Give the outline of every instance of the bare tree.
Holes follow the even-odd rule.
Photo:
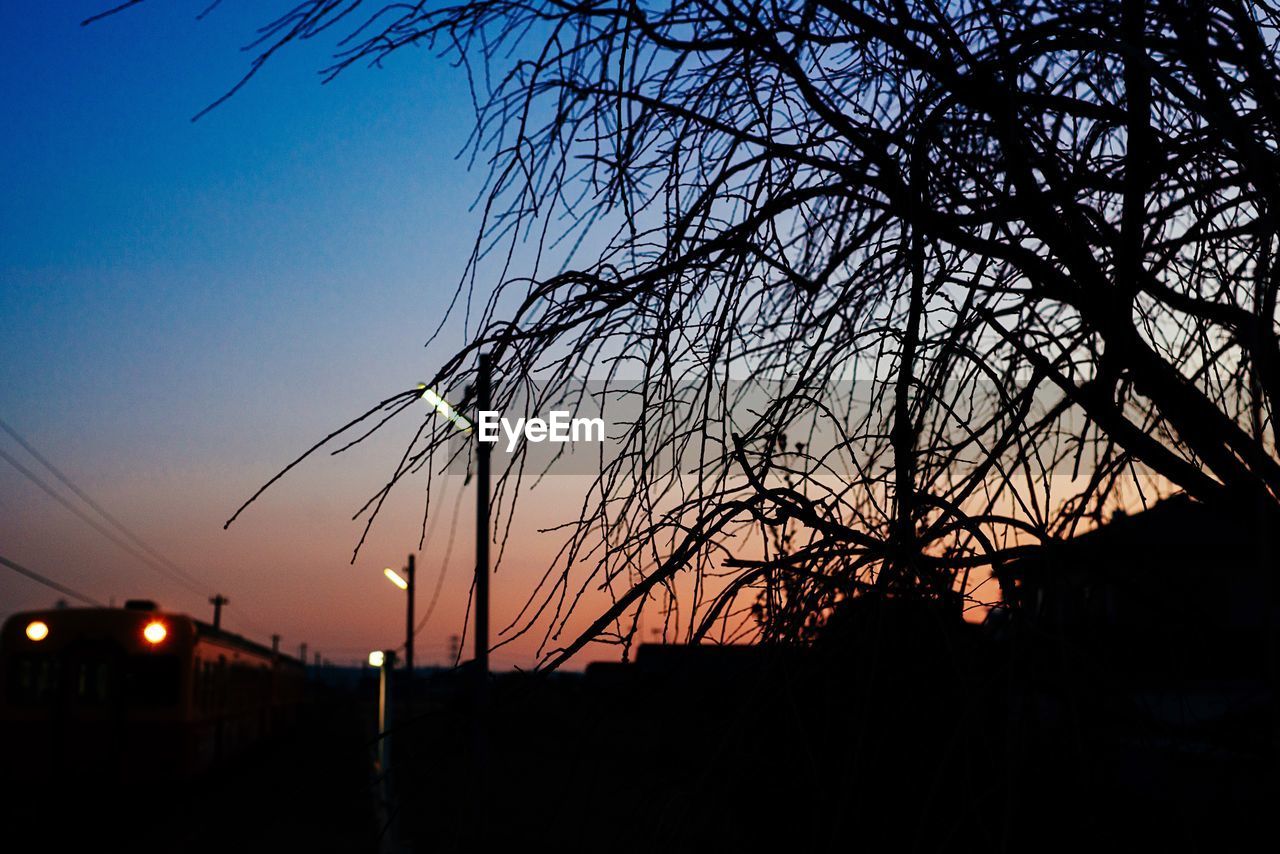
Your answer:
[[[248,79],[280,48],[346,27],[330,76],[420,45],[454,60],[468,75],[477,106],[471,151],[489,165],[484,225],[454,305],[487,298],[469,344],[443,365],[430,384],[464,402],[479,350],[493,351],[497,408],[521,392],[540,404],[577,393],[588,375],[644,404],[568,531],[565,547],[507,636],[538,628],[556,665],[594,639],[630,643],[642,608],[681,609],[688,637],[733,636],[739,623],[771,640],[808,639],[845,600],[871,594],[968,603],[976,575],[1044,539],[1065,536],[1148,476],[1202,499],[1235,488],[1280,489],[1272,413],[1280,387],[1275,315],[1280,101],[1274,4],[1239,0],[811,0],[767,3],[732,0],[484,0],[447,6],[306,0],[264,28]],[[368,512],[412,472],[442,464],[451,425],[427,419]],[[588,585],[610,588],[614,604],[579,636],[556,640]],[[766,406],[744,415],[726,381],[737,376],[776,383]],[[403,410],[418,394],[412,389],[389,399],[326,441]],[[519,492],[519,464],[501,480],[494,502],[509,511]],[[867,394],[854,405],[839,383],[853,378]],[[834,441],[793,441],[820,432]]]

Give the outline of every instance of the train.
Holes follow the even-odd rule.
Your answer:
[[[190,778],[212,770],[294,722],[303,698],[305,667],[302,661],[184,614],[164,611],[150,600],[129,600],[122,609],[65,607],[13,614],[0,629],[0,745],[5,767],[28,783],[42,778],[134,781]]]

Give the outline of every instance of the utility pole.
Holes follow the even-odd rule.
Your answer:
[[[489,573],[490,443],[478,441],[477,448],[475,610],[475,657],[480,697],[486,692],[489,673]],[[490,406],[490,353],[480,353],[478,364],[477,389],[477,412],[487,411]]]
[[[273,656],[279,654],[279,648],[281,637],[279,634],[272,634],[272,648]]]
[[[221,594],[218,594],[208,600],[214,607],[213,629],[220,630],[220,626],[222,606],[229,603],[229,600]]]
[[[408,557],[407,572],[407,602],[406,627],[405,661],[407,680],[412,683],[414,671],[414,650],[415,586],[415,555],[411,553]]]
[[[490,443],[477,440],[476,532],[475,605],[475,663],[472,726],[473,747],[471,793],[469,809],[473,811],[469,823],[475,828],[480,839],[484,838],[485,816],[481,804],[487,803],[489,769],[489,627]],[[490,409],[490,354],[479,353],[476,402],[478,413]]]
[[[306,663],[307,653],[307,645],[304,641],[304,643],[300,644],[300,649],[299,658],[305,668]]]

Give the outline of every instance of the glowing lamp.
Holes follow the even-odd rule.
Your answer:
[[[382,667],[385,662],[385,656],[383,651],[379,650],[375,650],[370,653],[368,657],[368,663],[374,667]]]
[[[402,590],[408,590],[408,582],[392,569],[388,567],[384,569],[384,575],[396,586]]]
[[[153,621],[144,626],[143,635],[146,641],[153,645],[161,643],[167,636],[167,630],[163,623],[157,621]]]
[[[460,430],[465,433],[470,433],[472,428],[471,422],[467,418],[457,411],[433,389],[422,383],[418,383],[418,388],[423,391],[420,397],[430,405],[440,414],[452,422]]]
[[[39,620],[31,621],[26,627],[25,632],[27,638],[32,641],[37,642],[44,640],[49,635],[49,629],[46,623]]]

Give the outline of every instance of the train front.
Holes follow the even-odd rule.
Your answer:
[[[49,779],[64,781],[103,779],[137,781],[184,775],[191,762],[189,719],[191,666],[197,628],[189,617],[160,612],[152,602],[130,602],[124,609],[66,608],[20,613],[9,617],[0,633],[0,748],[5,758],[2,772],[10,783],[31,783]]]

